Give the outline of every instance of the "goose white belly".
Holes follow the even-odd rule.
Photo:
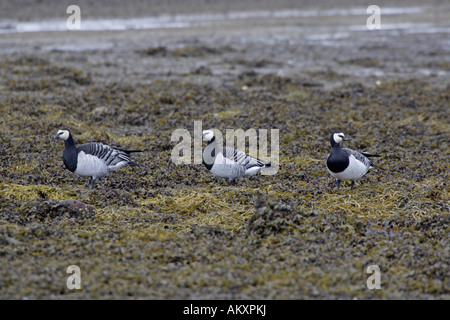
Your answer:
[[[259,166],[255,166],[253,167],[252,167],[246,170],[244,176],[252,176],[257,174],[257,173],[263,168]]]
[[[89,176],[97,178],[107,175],[108,171],[108,167],[104,161],[95,156],[84,153],[82,150],[78,155],[77,167],[76,167],[75,173],[81,176]]]
[[[210,172],[217,176],[227,178],[234,179],[243,176],[245,172],[245,168],[232,160],[224,157],[222,153],[218,153],[216,157],[213,165]]]
[[[349,158],[349,165],[344,171],[336,173],[329,170],[330,174],[338,180],[358,180],[362,178],[367,172],[369,168],[369,167],[365,165],[365,164],[358,160],[352,155],[350,155]]]

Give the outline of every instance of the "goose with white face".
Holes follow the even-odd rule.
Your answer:
[[[140,152],[140,150],[125,150],[110,146],[97,142],[91,142],[75,146],[74,140],[69,130],[67,129],[60,129],[54,137],[57,140],[63,140],[65,145],[63,153],[63,162],[66,168],[72,172],[81,176],[91,177],[91,189],[94,189],[94,181],[99,178],[106,176],[109,172],[114,171],[126,165],[137,166],[138,164],[131,160],[130,152]]]
[[[54,139],[67,140],[69,138],[70,134],[69,130],[65,129],[62,129],[58,131],[54,138]]]
[[[257,174],[261,169],[270,167],[272,163],[262,161],[241,151],[231,147],[219,147],[218,148],[213,129],[207,129],[202,132],[202,138],[209,143],[203,152],[203,158],[202,162],[209,171],[216,176],[224,178],[228,178],[230,184],[235,184],[235,179],[246,176],[252,176]]]
[[[341,143],[343,141],[349,141],[342,132],[338,133],[333,133],[333,136],[332,136],[335,143]]]
[[[351,188],[352,190],[356,180],[360,180],[367,172],[371,168],[377,167],[367,158],[379,156],[364,152],[360,152],[347,148],[341,148],[340,143],[348,140],[342,132],[333,132],[330,138],[330,142],[332,147],[332,151],[327,158],[326,163],[327,169],[332,176],[336,179],[338,191],[340,186],[341,180],[351,180]]]
[[[206,129],[208,130],[203,130],[202,135],[202,137],[204,140],[209,142],[209,141],[213,140],[213,139],[215,136],[214,131],[211,129]]]

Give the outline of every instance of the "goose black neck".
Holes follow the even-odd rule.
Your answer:
[[[73,172],[76,170],[78,161],[77,154],[77,149],[76,149],[72,135],[69,132],[69,136],[67,140],[65,140],[65,148],[63,152],[63,161],[65,165],[69,170]]]
[[[340,148],[340,144],[336,142],[333,140],[331,140],[332,149],[333,148]]]
[[[340,144],[334,140],[334,134],[332,134],[330,138],[330,142],[332,147],[335,148],[335,147],[338,148],[340,147]]]
[[[74,142],[72,135],[69,132],[69,136],[67,140],[65,140],[65,146],[67,147],[71,147],[75,145]]]
[[[213,137],[208,143],[206,147],[203,152],[202,158],[202,162],[205,167],[209,170],[213,167],[216,155],[216,148],[215,137]],[[207,163],[205,160],[205,156],[207,157],[208,161]]]

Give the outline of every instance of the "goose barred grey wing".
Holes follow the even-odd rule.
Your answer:
[[[92,142],[90,143],[86,143],[79,146],[77,148],[79,152],[82,151],[87,154],[95,156],[101,160],[105,162],[108,167],[113,167],[122,162],[129,165],[138,165],[130,159],[130,151],[123,150],[96,142]],[[132,151],[137,152],[137,149]]]
[[[365,152],[360,152],[361,154],[367,157],[380,157],[380,155],[373,154]]]
[[[367,167],[375,167],[375,166],[365,155],[375,156],[370,154],[365,153],[361,153],[357,151],[350,149],[346,148],[342,148],[342,150],[346,152],[349,155],[347,156],[353,155],[355,159],[356,159],[362,163]]]
[[[223,149],[223,153],[224,157],[228,158],[228,159],[233,161],[240,165],[244,166],[247,169],[257,166],[258,167],[263,167],[267,164],[260,160],[234,148],[228,147],[224,147]]]

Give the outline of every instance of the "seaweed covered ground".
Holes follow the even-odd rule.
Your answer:
[[[320,20],[282,20],[225,22],[217,27],[167,30],[106,32],[65,32],[26,34],[7,34],[1,37],[0,64],[0,299],[449,299],[450,225],[449,184],[449,48],[445,33],[403,30],[379,31],[371,39],[365,30],[334,37],[336,29],[358,23],[354,16]],[[170,161],[175,142],[170,139],[175,129],[188,129],[194,139],[194,121],[201,121],[203,129],[279,129],[279,171],[275,174],[238,179],[236,187],[212,175],[200,164],[175,164]],[[140,167],[125,167],[96,182],[96,189],[90,190],[87,178],[78,177],[62,167],[63,144],[51,139],[63,126],[71,129],[76,143],[99,141],[122,148],[145,150],[134,158]],[[351,140],[344,146],[381,155],[373,160],[377,165],[351,190],[347,181],[338,190],[324,163],[330,150],[329,135],[338,128]],[[81,271],[81,290],[66,287],[69,265],[78,265]],[[369,290],[367,266],[378,265],[381,275],[381,289]],[[74,199],[89,205],[84,211],[60,201]]]

